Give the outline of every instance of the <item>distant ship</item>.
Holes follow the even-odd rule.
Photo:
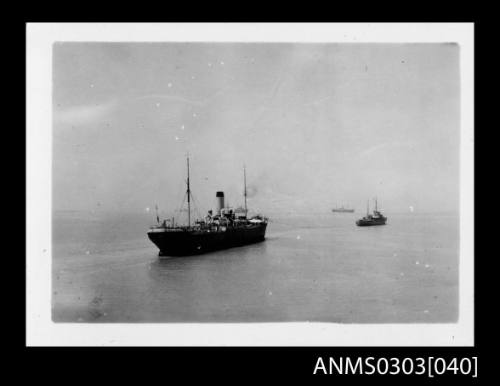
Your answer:
[[[187,186],[188,226],[176,226],[173,220],[168,224],[166,219],[160,224],[151,227],[147,233],[148,237],[159,249],[159,256],[181,256],[192,255],[264,241],[268,219],[259,215],[248,218],[246,179],[246,172],[244,168],[244,195],[245,201],[244,208],[231,209],[224,206],[224,192],[220,191],[216,192],[217,206],[215,213],[210,209],[205,219],[195,221],[195,225],[191,225],[191,195],[189,175],[189,156],[187,162]],[[157,213],[157,222],[160,222]]]
[[[377,199],[375,199],[375,209],[373,212],[373,214],[369,214],[369,201],[367,204],[367,215],[361,219],[360,219],[356,221],[356,225],[360,226],[364,226],[385,225],[387,220],[387,219],[377,208]]]
[[[342,207],[337,207],[332,209],[332,212],[339,213],[353,213],[355,210],[352,208],[344,208],[344,206],[340,206]]]

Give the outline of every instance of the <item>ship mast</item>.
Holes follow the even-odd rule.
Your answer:
[[[246,169],[244,164],[244,198],[245,212],[245,216],[247,216],[247,196],[246,179]]]
[[[191,197],[190,188],[190,184],[189,165],[189,154],[187,157],[187,193],[188,211],[188,227],[190,227],[190,195]]]
[[[375,211],[377,211],[377,199],[375,196]]]
[[[367,217],[369,214],[369,200],[367,200]]]

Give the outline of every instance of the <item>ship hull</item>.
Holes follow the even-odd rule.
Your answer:
[[[332,212],[337,213],[354,213],[354,209],[332,209]]]
[[[176,232],[167,231],[163,232],[148,232],[148,238],[159,248],[159,256],[186,256],[193,255],[255,243],[264,241],[267,223],[238,228],[229,228],[225,231],[209,232],[205,231],[187,230]]]
[[[386,219],[382,219],[384,220],[358,220],[356,221],[356,225],[361,226],[373,226],[382,225],[386,225]]]

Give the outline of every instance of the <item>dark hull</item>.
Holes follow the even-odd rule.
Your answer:
[[[365,220],[361,219],[356,221],[356,225],[361,226],[371,226],[382,225],[386,225],[386,223],[387,219],[375,220]]]
[[[159,256],[185,256],[198,254],[245,245],[262,241],[265,239],[265,235],[267,223],[238,228],[229,228],[225,231],[221,232],[213,232],[189,230],[178,232],[148,232],[148,238],[160,249]]]

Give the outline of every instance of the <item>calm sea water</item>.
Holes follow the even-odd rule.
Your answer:
[[[55,322],[249,322],[314,321],[354,323],[456,322],[458,317],[458,280],[459,220],[456,214],[388,214],[388,225],[376,227],[358,227],[353,223],[360,214],[327,213],[319,215],[289,215],[273,216],[268,226],[267,239],[262,243],[191,257],[158,259],[156,247],[147,239],[146,232],[153,219],[149,214],[94,214],[79,212],[55,212],[53,221],[52,315]]]

